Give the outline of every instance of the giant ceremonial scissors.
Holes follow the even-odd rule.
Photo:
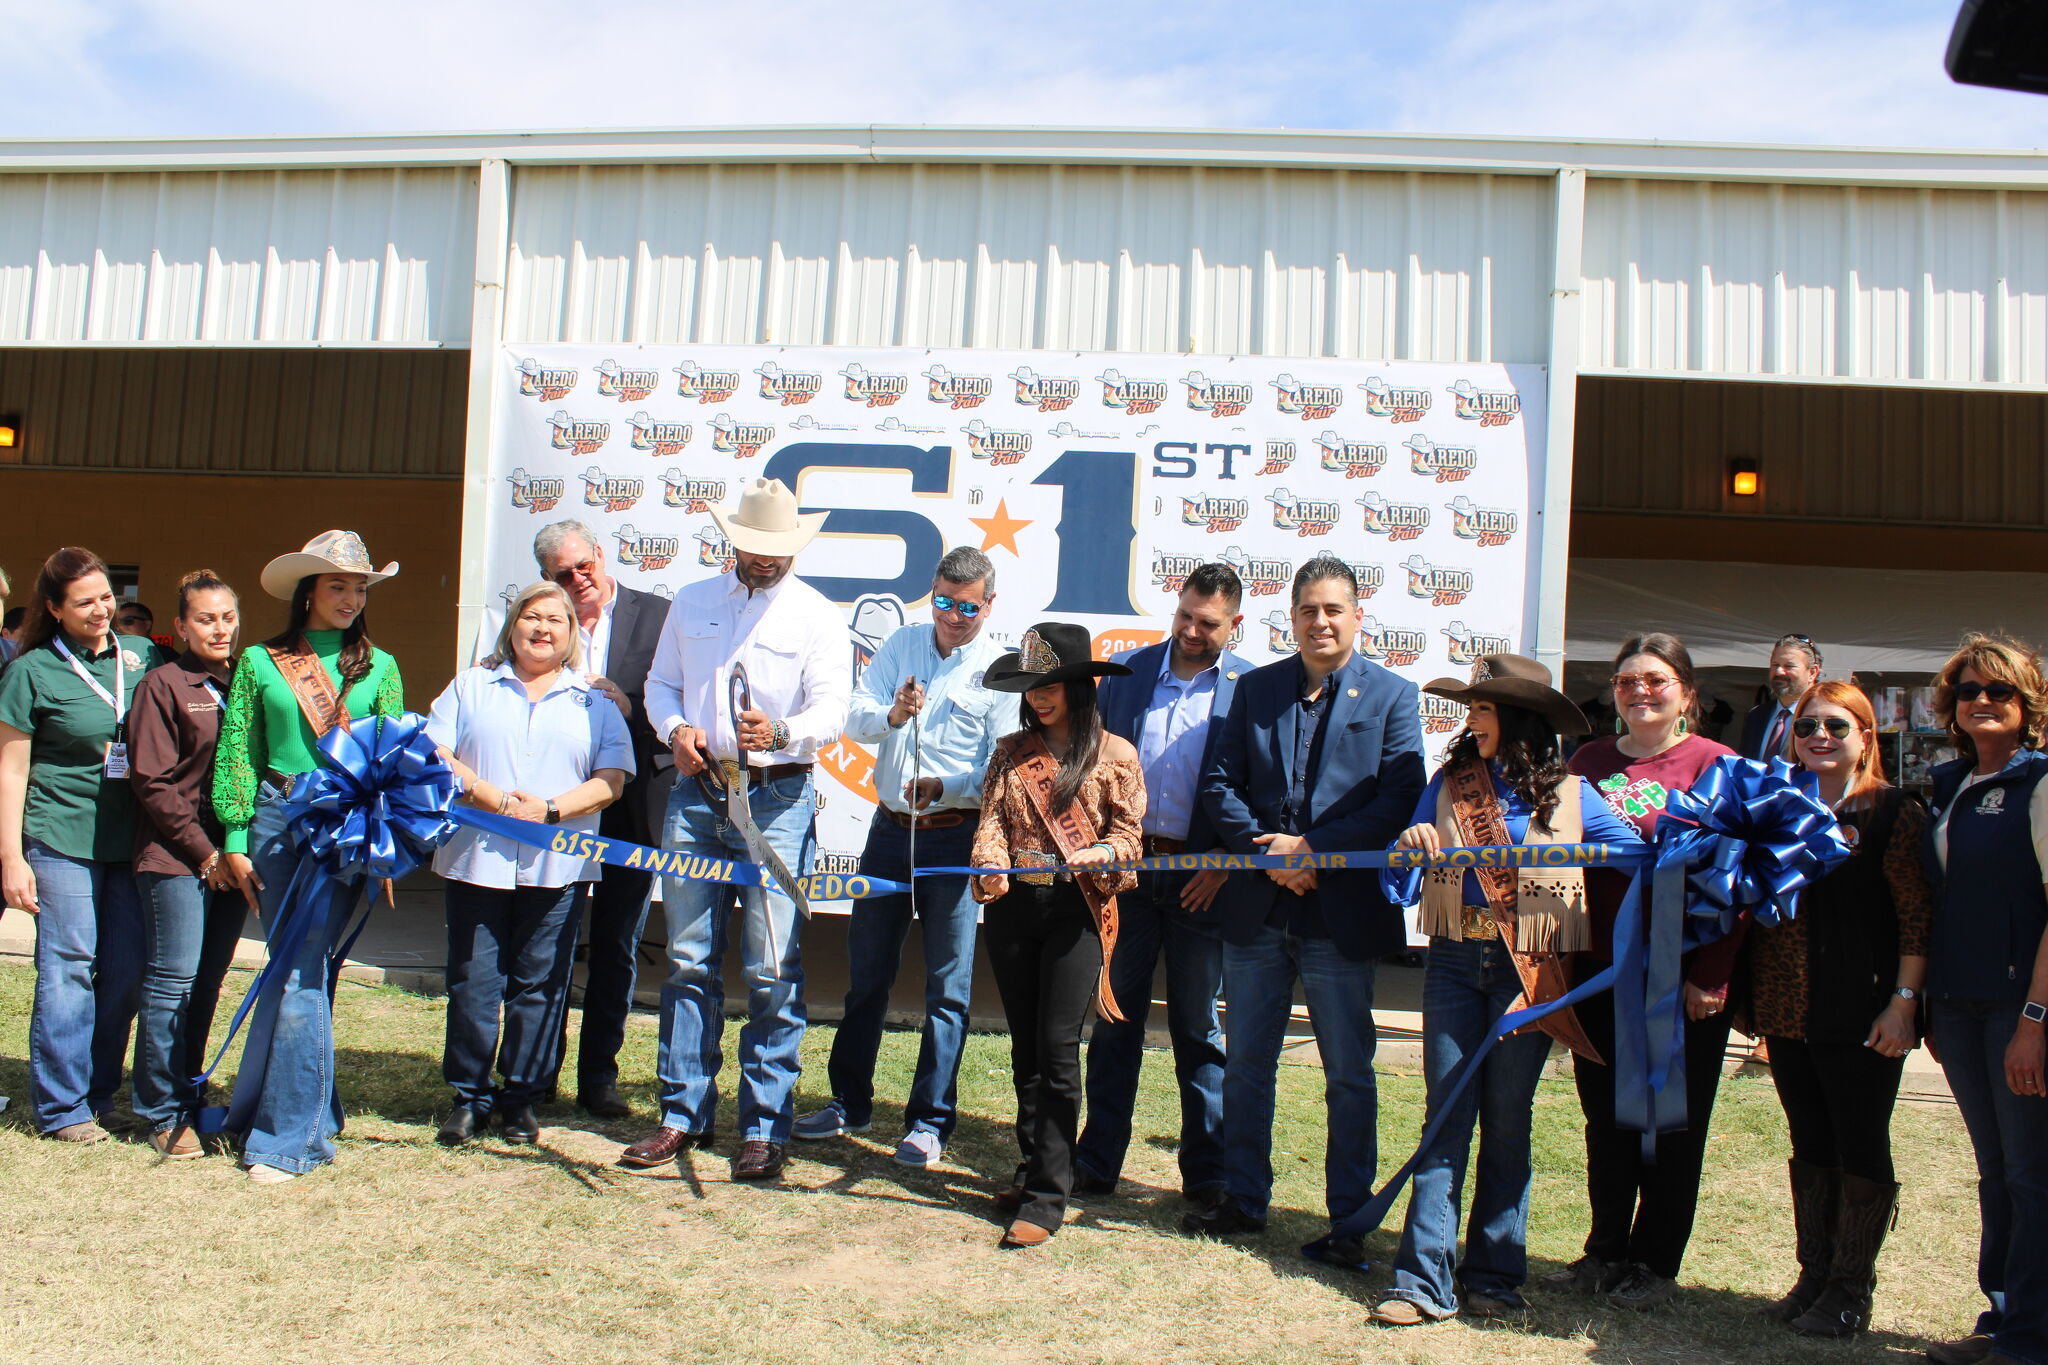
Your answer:
[[[707,763],[696,779],[713,808],[723,804],[728,820],[738,829],[746,846],[749,860],[767,869],[778,886],[792,899],[805,918],[812,914],[802,885],[761,833],[751,814],[744,748],[739,741],[741,715],[752,708],[751,693],[743,664],[733,663],[728,684],[730,720],[739,757]],[[774,939],[772,914],[764,917],[771,960],[781,960]]]

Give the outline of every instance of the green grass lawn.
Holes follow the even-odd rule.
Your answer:
[[[960,1077],[962,1123],[942,1169],[917,1172],[890,1161],[917,1037],[888,1034],[878,1082],[885,1104],[868,1139],[797,1145],[786,1185],[764,1189],[729,1183],[731,1063],[720,1150],[651,1176],[617,1169],[616,1153],[651,1125],[655,1020],[634,1017],[623,1064],[636,1119],[614,1126],[553,1107],[538,1147],[438,1148],[432,1127],[449,1103],[439,1077],[443,1001],[344,984],[338,1002],[342,1094],[350,1116],[335,1166],[284,1187],[252,1187],[227,1157],[168,1165],[135,1143],[76,1148],[34,1139],[25,1112],[29,970],[0,966],[0,1092],[15,1098],[0,1122],[0,1362],[406,1361],[1420,1361],[1833,1361],[1914,1358],[1927,1337],[1960,1334],[1976,1314],[1974,1177],[1959,1120],[1950,1106],[1902,1107],[1894,1128],[1907,1193],[1882,1269],[1875,1332],[1855,1343],[1809,1343],[1753,1316],[1791,1277],[1782,1119],[1768,1080],[1730,1078],[1715,1115],[1706,1187],[1679,1302],[1638,1317],[1591,1300],[1538,1297],[1526,1323],[1375,1330],[1364,1319],[1390,1277],[1331,1271],[1301,1260],[1296,1247],[1323,1229],[1321,1072],[1282,1067],[1275,1214],[1267,1234],[1240,1246],[1180,1236],[1171,1059],[1148,1053],[1131,1164],[1119,1196],[1079,1203],[1062,1235],[1039,1252],[999,1253],[993,1196],[1014,1168],[1006,1039],[972,1036]],[[1537,1181],[1529,1227],[1534,1276],[1573,1258],[1585,1233],[1581,1120],[1569,1079],[1545,1079],[1537,1101]],[[1418,1134],[1423,1085],[1413,1076],[1382,1074],[1381,1171],[1403,1158]],[[821,1102],[830,1027],[807,1036],[802,1108]],[[1394,1252],[1399,1213],[1371,1243],[1382,1261]]]

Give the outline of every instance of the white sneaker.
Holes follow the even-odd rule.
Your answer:
[[[266,1165],[258,1164],[248,1167],[248,1178],[252,1183],[263,1184],[274,1184],[288,1182],[297,1178],[297,1173]]]
[[[898,1145],[894,1154],[895,1161],[908,1166],[928,1168],[941,1164],[944,1154],[944,1145],[936,1133],[920,1126],[907,1134]]]

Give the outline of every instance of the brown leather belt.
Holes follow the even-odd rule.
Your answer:
[[[287,774],[271,769],[264,769],[261,775],[261,781],[272,785],[281,791],[289,793],[297,774]]]
[[[1186,851],[1186,840],[1148,834],[1143,836],[1142,847],[1144,856],[1178,856]]]
[[[883,813],[902,828],[923,830],[955,827],[968,822],[971,813],[959,810],[946,810],[915,816],[883,808]]]
[[[757,786],[787,777],[808,775],[814,765],[810,763],[801,763],[791,762],[760,767],[751,767],[747,769],[750,787]]]

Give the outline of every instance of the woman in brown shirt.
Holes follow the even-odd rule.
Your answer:
[[[1920,858],[1925,811],[1882,777],[1873,712],[1862,691],[1846,681],[1823,681],[1808,690],[1795,710],[1791,731],[1795,759],[1819,779],[1819,795],[1832,806],[1854,852],[1848,861],[1803,891],[1795,918],[1750,931],[1744,963],[1752,1034],[1768,1039],[1773,1076],[1788,1121],[1793,1153],[1789,1164],[1799,1276],[1792,1290],[1763,1311],[1806,1335],[1846,1336],[1868,1324],[1876,1260],[1897,1194],[1888,1129],[1906,1055],[1918,1041],[1917,996],[1926,974],[1931,901]]]
[[[1137,753],[1127,741],[1104,730],[1096,704],[1096,678],[1130,672],[1122,665],[1095,661],[1086,628],[1048,621],[1025,633],[1018,650],[995,661],[983,681],[990,690],[1025,693],[1019,715],[1023,729],[998,741],[986,773],[972,865],[1013,868],[1015,874],[976,877],[971,894],[987,906],[982,931],[1010,1030],[1021,1162],[1011,1189],[997,1203],[1015,1216],[999,1245],[1011,1249],[1041,1245],[1061,1226],[1072,1186],[1081,1096],[1080,1044],[1092,1003],[1117,1018],[1106,971],[1116,936],[1116,894],[1136,885],[1134,872],[1032,872],[1059,864],[1080,868],[1140,857],[1145,793]]]
[[[137,686],[127,722],[132,787],[142,814],[135,824],[134,876],[144,909],[145,947],[134,1090],[135,1111],[152,1129],[151,1143],[166,1157],[180,1159],[203,1155],[194,1127],[202,1097],[193,1080],[206,1066],[205,1049],[222,983],[243,923],[243,902],[221,852],[222,832],[207,796],[239,623],[236,594],[211,571],[199,569],[180,582],[175,629],[187,648],[177,659],[150,671]]]

